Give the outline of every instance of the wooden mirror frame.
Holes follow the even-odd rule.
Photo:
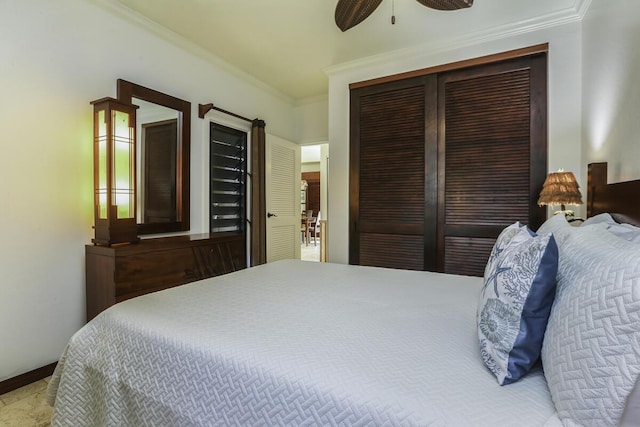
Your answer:
[[[176,221],[161,223],[137,223],[138,234],[147,234],[186,231],[190,229],[190,138],[191,116],[191,103],[186,101],[122,79],[117,79],[117,97],[120,101],[132,103],[132,98],[136,98],[172,109],[177,110],[181,132],[178,139],[176,166]]]

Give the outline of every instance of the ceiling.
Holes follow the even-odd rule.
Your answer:
[[[363,22],[343,33],[334,24],[334,8],[338,0],[104,0],[142,22],[155,27],[161,26],[166,34],[177,34],[227,63],[294,100],[326,95],[328,84],[326,68],[404,49],[418,50],[437,45],[455,45],[456,41],[485,37],[489,34],[505,33],[567,21],[579,16],[580,9],[589,0],[476,0],[472,8],[446,12],[426,8],[414,0],[384,0],[375,12]],[[391,25],[392,7],[396,18],[395,25]]]

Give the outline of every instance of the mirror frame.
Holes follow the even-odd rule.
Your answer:
[[[190,141],[191,119],[191,103],[186,101],[166,94],[122,79],[117,79],[117,99],[132,104],[132,98],[136,98],[172,109],[177,110],[181,130],[178,140],[176,164],[176,215],[177,221],[164,223],[137,223],[138,234],[148,234],[186,231],[190,229]]]

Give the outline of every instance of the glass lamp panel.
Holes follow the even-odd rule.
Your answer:
[[[131,172],[134,158],[134,145],[133,134],[134,130],[129,125],[129,114],[119,111],[113,111],[114,159],[113,165],[114,169],[113,174],[113,204],[117,206],[117,218],[132,218],[134,214],[133,208],[134,204],[133,196],[134,182],[133,176]]]
[[[107,134],[107,125],[105,121],[105,110],[101,110],[97,112],[97,130],[96,141],[98,176],[97,188],[96,189],[97,200],[95,201],[98,205],[98,215],[100,219],[107,219]]]

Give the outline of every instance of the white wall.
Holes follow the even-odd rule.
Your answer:
[[[608,161],[609,182],[613,182],[640,178],[640,85],[637,80],[640,75],[640,2],[636,0],[593,0],[583,22],[583,155],[584,163],[603,161]]]
[[[555,170],[560,167],[573,172],[581,183],[586,169],[581,159],[581,54],[580,21],[568,19],[568,23],[549,28],[544,28],[524,33],[514,31],[507,37],[481,43],[468,42],[462,47],[426,49],[422,52],[393,56],[384,61],[374,60],[361,66],[355,65],[336,67],[329,71],[329,148],[332,156],[329,165],[329,197],[328,257],[330,262],[348,263],[348,193],[349,171],[349,84],[383,76],[439,65],[549,42],[548,68],[549,84],[548,114],[549,170]]]
[[[295,141],[300,144],[311,144],[327,142],[328,138],[328,99],[325,95],[319,97],[307,98],[302,100],[298,100],[294,109],[295,125],[296,128]]]
[[[197,118],[197,104],[210,102],[245,116],[265,119],[269,134],[295,141],[294,113],[291,100],[234,75],[194,49],[195,55],[186,51],[183,43],[169,43],[164,38],[139,28],[93,2],[84,0],[30,0],[26,1],[3,1],[0,7],[0,120],[2,152],[0,156],[0,195],[2,202],[0,229],[3,244],[0,249],[0,381],[39,367],[57,360],[70,336],[83,325],[85,316],[84,247],[92,237],[92,109],[88,102],[103,97],[116,95],[116,79],[123,78],[192,102],[192,232],[206,230],[206,197],[203,190],[207,180],[205,146],[207,121]]]

